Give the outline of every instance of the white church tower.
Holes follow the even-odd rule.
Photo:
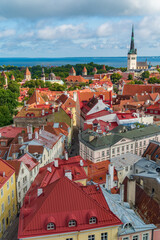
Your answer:
[[[134,48],[134,28],[132,25],[132,31],[131,40],[130,49],[128,53],[127,69],[128,71],[131,70],[137,69],[137,49]]]

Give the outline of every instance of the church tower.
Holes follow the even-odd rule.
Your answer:
[[[45,82],[45,75],[44,68],[42,68],[41,80]]]
[[[134,44],[134,28],[132,25],[132,31],[131,40],[130,49],[128,53],[127,69],[128,70],[137,69],[137,49],[135,49]]]

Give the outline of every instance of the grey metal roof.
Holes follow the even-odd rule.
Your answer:
[[[118,171],[123,169],[124,167],[133,165],[142,158],[140,157],[142,156],[139,156],[135,154],[130,153],[126,153],[110,159],[111,162],[114,163],[115,169]]]
[[[136,233],[153,229],[154,229],[157,227],[153,224],[145,224],[141,218],[131,209],[127,207],[125,207],[125,202],[122,206],[119,200],[117,200],[117,196],[115,199],[114,194],[111,194],[106,190],[102,187],[101,187],[103,194],[108,205],[111,211],[122,221],[124,225],[123,226],[119,228],[118,234],[119,236],[134,233]],[[131,224],[129,227],[125,228],[125,224],[129,224],[130,223]]]

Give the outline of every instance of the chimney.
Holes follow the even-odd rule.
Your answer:
[[[109,174],[106,174],[106,188],[109,192],[111,189],[111,178]]]
[[[77,92],[73,92],[73,99],[76,103],[77,99]]]
[[[35,134],[35,138],[38,139],[38,132],[36,130]]]
[[[114,174],[114,165],[113,164],[109,164],[109,172],[111,184],[111,188],[113,188],[113,184]]]
[[[58,168],[58,160],[54,160],[54,166]]]
[[[80,161],[80,166],[83,167],[84,165],[82,158]]]
[[[65,151],[65,159],[68,160],[68,153],[69,152]]]
[[[72,180],[72,174],[71,170],[65,170],[65,176],[69,178],[68,179]]]
[[[28,139],[31,140],[32,138],[32,134],[30,132],[28,135]]]
[[[30,126],[30,133],[32,136],[33,133],[33,129],[31,124]]]
[[[12,160],[15,160],[16,158],[16,153],[12,153]]]
[[[124,202],[124,184],[121,184],[120,187],[120,200],[122,206]]]
[[[89,142],[91,142],[95,137],[96,136],[90,135],[89,138]]]
[[[31,132],[30,131],[30,127],[31,126],[27,125],[27,133]]]
[[[52,172],[52,168],[51,167],[47,167],[47,170],[50,172]]]
[[[37,191],[37,197],[38,197],[43,193],[43,189],[41,188],[40,187]]]
[[[18,144],[21,145],[23,144],[23,137],[22,136],[18,136]]]
[[[45,112],[43,108],[42,110],[42,116],[46,115],[45,114]]]

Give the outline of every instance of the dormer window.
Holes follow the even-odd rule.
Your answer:
[[[74,220],[70,220],[68,224],[69,227],[75,227],[76,225],[76,221]]]
[[[89,224],[95,224],[97,221],[96,217],[91,217],[89,220]]]
[[[51,230],[55,229],[55,224],[52,222],[51,222],[47,224],[47,230]]]

